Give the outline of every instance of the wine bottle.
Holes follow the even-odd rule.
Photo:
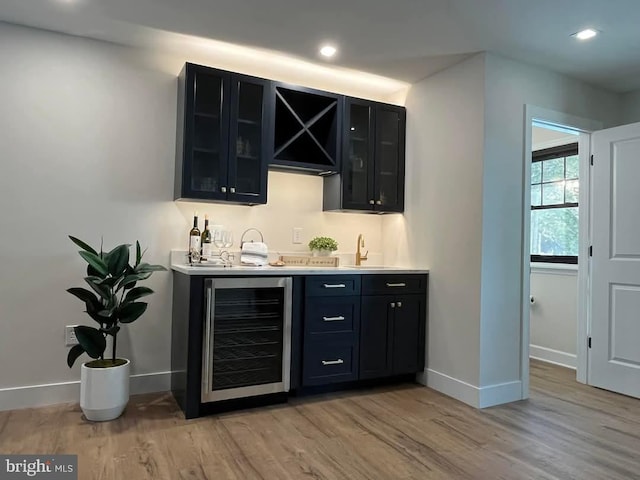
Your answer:
[[[198,263],[200,259],[200,246],[201,238],[200,231],[198,228],[198,216],[197,212],[194,212],[193,227],[189,233],[189,259],[190,263]]]
[[[201,254],[202,258],[207,259],[211,258],[212,252],[212,237],[209,226],[209,222],[208,215],[205,215],[205,223],[204,230],[201,237]]]

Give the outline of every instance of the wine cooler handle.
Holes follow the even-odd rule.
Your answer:
[[[340,316],[330,317],[323,316],[323,321],[328,322],[338,321],[342,321],[346,319],[345,318],[344,316]]]
[[[206,289],[206,308],[204,342],[205,355],[203,357],[203,368],[205,372],[205,376],[204,377],[206,380],[202,382],[203,393],[212,391],[212,383],[211,385],[212,380],[211,369],[212,365],[211,360],[212,354],[211,349],[212,329],[213,287],[209,285]]]
[[[322,365],[324,366],[333,365],[337,365],[345,363],[343,359],[338,359],[336,360],[332,360],[328,361],[326,360],[322,360]]]
[[[324,286],[322,287],[327,288],[346,288],[346,285],[344,284],[326,284],[326,283],[322,285]]]

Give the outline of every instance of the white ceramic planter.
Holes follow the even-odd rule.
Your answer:
[[[123,412],[129,400],[130,361],[126,360],[124,365],[106,368],[88,368],[85,362],[81,368],[81,385],[80,406],[87,419],[91,421],[108,421],[118,418]]]
[[[313,250],[312,252],[313,256],[330,256],[332,252],[331,250]]]

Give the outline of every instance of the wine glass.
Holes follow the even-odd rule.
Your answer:
[[[233,244],[233,232],[231,231],[223,231],[223,236],[224,248],[230,248]]]
[[[225,242],[224,238],[225,230],[220,229],[216,229],[213,233],[213,239],[212,239],[215,246],[219,249],[221,249],[225,247]]]

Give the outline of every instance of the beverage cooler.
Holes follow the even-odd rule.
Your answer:
[[[292,278],[288,277],[266,278],[219,278],[207,280],[205,284],[206,306],[203,345],[201,402],[208,402],[290,391]]]

